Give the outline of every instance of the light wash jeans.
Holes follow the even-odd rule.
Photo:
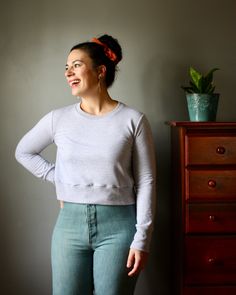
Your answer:
[[[61,208],[53,231],[51,249],[51,254],[53,290],[53,295],[130,295],[134,294],[134,289],[138,276],[129,277],[126,265],[130,245],[133,239],[136,230],[135,226],[136,220],[135,205],[104,205],[82,204],[64,202],[64,207]]]

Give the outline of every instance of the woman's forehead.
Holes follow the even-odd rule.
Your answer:
[[[69,64],[76,60],[79,60],[84,62],[88,62],[90,59],[88,55],[85,51],[77,49],[73,49],[75,50],[72,50],[68,56],[67,60],[67,64]]]

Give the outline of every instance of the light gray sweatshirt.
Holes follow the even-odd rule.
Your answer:
[[[34,175],[55,185],[57,199],[69,202],[92,204],[121,205],[136,204],[136,232],[132,243],[129,247],[149,252],[149,248],[152,234],[156,200],[156,158],[154,142],[150,125],[145,114],[119,101],[116,107],[111,111],[102,115],[89,114],[80,108],[81,100],[74,104],[52,110],[42,117],[21,139],[16,147],[15,154],[16,160]],[[51,163],[41,156],[40,152],[53,142],[57,145],[56,163]]]

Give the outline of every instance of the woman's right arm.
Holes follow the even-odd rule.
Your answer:
[[[44,180],[49,181],[54,184],[54,180],[55,164],[48,161],[41,156],[40,152],[46,148],[49,144],[53,143],[54,139],[53,130],[53,110],[42,117],[33,128],[28,131],[21,139],[17,145],[15,152],[15,157],[17,161],[35,176]]]

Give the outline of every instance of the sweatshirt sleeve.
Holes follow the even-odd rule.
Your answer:
[[[144,251],[149,252],[150,245],[153,228],[154,219],[156,203],[156,160],[155,147],[151,129],[149,122],[143,113],[136,128],[134,139],[133,158],[132,163],[134,180],[136,195],[136,232],[132,243],[131,244],[130,248],[133,248]]]
[[[55,164],[48,161],[41,156],[40,153],[45,148],[54,141],[53,136],[53,110],[42,117],[32,129],[31,129],[24,135],[16,146],[15,155],[16,160],[30,172],[37,177],[50,182],[54,184],[54,178]]]

